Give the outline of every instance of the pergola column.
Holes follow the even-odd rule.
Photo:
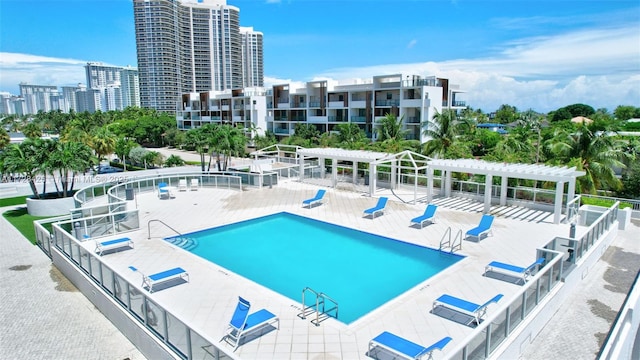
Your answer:
[[[337,167],[338,161],[336,158],[332,158],[331,160],[332,164],[332,168],[331,181],[332,186],[334,189],[337,185]]]
[[[443,170],[444,181],[445,185],[444,186],[445,190],[445,194],[446,198],[451,196],[452,188],[452,172],[449,170]]]
[[[500,203],[501,207],[506,205],[507,195],[508,177],[504,174],[501,178],[501,184],[500,199]]]
[[[299,155],[299,174],[300,182],[304,182],[304,165],[305,159],[304,155]]]
[[[377,174],[377,166],[373,163],[369,163],[369,195],[373,197],[374,191],[375,193]]]
[[[326,174],[325,159],[323,158],[318,158],[318,164],[321,170],[321,179],[324,179]]]
[[[433,180],[434,175],[434,171],[432,167],[430,165],[427,169],[427,201],[429,204],[432,200],[433,198],[434,178]]]
[[[396,178],[398,170],[397,161],[398,160],[394,160],[391,164],[390,184],[391,189],[396,189],[396,185],[397,183]]]
[[[355,185],[357,182],[357,173],[358,163],[355,161],[353,161],[352,170],[352,183]]]
[[[567,201],[567,203],[575,198],[575,178],[569,181],[568,182]]]
[[[486,214],[490,213],[491,204],[492,182],[492,176],[491,174],[487,174],[485,180],[484,204],[484,213]]]
[[[564,188],[564,182],[560,181],[559,180],[556,184],[556,190],[554,206],[554,224],[559,224],[560,222],[562,211],[562,203]]]

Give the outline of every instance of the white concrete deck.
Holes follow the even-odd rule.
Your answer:
[[[405,204],[390,196],[385,214],[374,219],[361,217],[363,210],[374,205],[377,200],[355,192],[327,189],[324,204],[309,209],[302,207],[302,201],[313,196],[319,187],[297,182],[284,182],[270,189],[239,191],[200,188],[197,192],[176,192],[176,198],[161,200],[152,192],[140,195],[130,205],[139,207],[141,230],[126,234],[135,242],[135,249],[102,256],[105,263],[134,284],[140,285],[140,275],[127,268],[131,265],[148,274],[179,266],[190,272],[190,282],[152,293],[151,298],[213,343],[231,353],[231,347],[219,342],[235,308],[238,296],[248,299],[254,309],[265,308],[279,316],[280,328],[241,345],[234,354],[238,358],[257,359],[365,359],[369,340],[383,331],[389,331],[417,343],[427,346],[447,335],[454,339],[441,353],[436,352],[433,357],[440,360],[475,329],[430,313],[433,301],[444,292],[480,304],[499,293],[506,295],[498,304],[489,306],[488,315],[509,303],[520,286],[482,276],[485,265],[494,260],[525,266],[533,262],[537,249],[556,236],[568,236],[569,224],[552,225],[552,214],[512,208],[495,208],[496,218],[493,224],[493,235],[477,243],[464,240],[462,250],[457,252],[467,257],[448,269],[410,290],[348,326],[333,319],[326,320],[318,327],[296,316],[300,307],[300,299],[287,298],[162,240],[176,234],[159,223],[151,224],[151,239],[147,238],[147,221],[158,218],[182,233],[190,232],[284,211],[438,249],[440,238],[450,226],[454,235],[460,228],[464,232],[480,223],[482,205],[442,199],[436,215],[436,223],[420,229],[409,225],[410,219],[422,214],[426,204],[413,205]],[[93,252],[95,245],[93,240],[84,245]],[[578,236],[586,229],[578,227]],[[105,241],[111,238],[102,238],[97,241]]]

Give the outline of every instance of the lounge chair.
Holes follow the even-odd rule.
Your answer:
[[[321,204],[324,196],[326,192],[327,191],[323,189],[319,189],[313,198],[307,199],[303,201],[303,207],[307,205],[310,209],[314,204]]]
[[[467,315],[473,319],[466,324],[469,325],[474,322],[479,325],[482,319],[482,318],[486,313],[488,305],[495,302],[496,304],[503,296],[503,294],[499,294],[481,305],[470,302],[450,295],[444,294],[434,301],[433,304],[432,313],[437,307],[441,306],[466,315]]]
[[[494,217],[490,215],[484,214],[478,226],[467,231],[465,236],[468,238],[476,238],[476,241],[480,241],[484,236],[488,236],[492,232],[491,228]]]
[[[171,196],[167,183],[161,182],[162,183],[158,183],[158,197],[162,199],[163,198],[170,198]]]
[[[181,179],[179,180],[178,189],[180,191],[187,191],[187,180],[185,179]]]
[[[378,347],[399,356],[410,359],[421,359],[424,355],[428,356],[427,360],[432,359],[432,353],[436,350],[441,350],[452,340],[451,337],[445,337],[427,348],[393,334],[385,331],[370,341],[369,344],[368,356],[377,359]]]
[[[539,266],[543,264],[546,258],[539,258],[533,263],[527,267],[521,267],[496,261],[494,261],[485,266],[485,270],[484,275],[489,271],[495,271],[504,272],[510,275],[514,274],[519,277],[525,282],[528,280],[528,277],[532,276],[537,270]]]
[[[124,237],[126,238],[122,238],[96,243],[95,253],[101,256],[104,251],[111,250],[127,246],[133,249],[134,245],[133,242],[130,238]]]
[[[177,267],[147,276],[140,272],[143,278],[141,287],[145,288],[145,284],[151,294],[153,291],[153,287],[159,284],[167,282],[171,280],[180,279],[184,279],[187,283],[189,280],[189,275],[183,268]],[[132,266],[129,266],[130,269],[139,273],[138,269]]]
[[[434,223],[435,214],[437,209],[437,205],[429,204],[422,215],[411,219],[411,224],[419,224],[421,229],[422,228],[425,222]]]
[[[369,215],[371,215],[372,220],[376,215],[378,213],[384,214],[384,212],[388,199],[387,197],[380,197],[377,203],[374,207],[364,210],[364,215],[365,217]]]
[[[192,179],[191,178],[190,191],[197,191],[198,189],[198,179],[196,178]]]
[[[277,316],[265,309],[259,310],[253,313],[249,314],[250,306],[250,302],[240,297],[235,310],[224,336],[220,341],[225,341],[234,347],[234,351],[239,347],[241,338],[254,331],[263,327],[263,326],[277,322],[279,327],[279,320]]]

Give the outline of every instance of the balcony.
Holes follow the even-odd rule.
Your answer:
[[[466,107],[466,102],[464,101],[453,101],[452,106],[455,107]]]
[[[328,107],[333,108],[345,108],[344,101],[331,101],[328,103]]]
[[[356,123],[366,123],[366,117],[364,116],[351,116],[351,122]]]
[[[318,101],[310,101],[309,103],[309,107],[314,108],[319,108],[320,106],[320,102]]]
[[[345,122],[347,121],[346,117],[342,116],[328,116],[328,121],[331,122]]]
[[[409,124],[419,124],[420,122],[420,118],[416,116],[406,117],[406,123]]]
[[[376,100],[375,102],[375,106],[390,106],[388,107],[395,106],[399,106],[400,101],[397,99],[392,99],[388,100]]]
[[[290,134],[290,130],[285,128],[275,128],[274,131],[275,134],[280,135],[288,135]]]

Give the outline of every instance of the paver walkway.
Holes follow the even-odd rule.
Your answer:
[[[618,236],[599,261],[589,272],[587,276],[583,281],[580,289],[576,291],[568,298],[541,332],[525,350],[521,358],[528,360],[566,359],[577,360],[595,359],[598,352],[633,282],[640,267],[640,221],[636,221],[624,231],[620,231]]]
[[[70,359],[141,360],[145,358],[135,347],[109,320],[53,266],[49,258],[36,246],[30,244],[4,217],[0,217],[0,359]],[[0,208],[1,213],[15,207]]]

